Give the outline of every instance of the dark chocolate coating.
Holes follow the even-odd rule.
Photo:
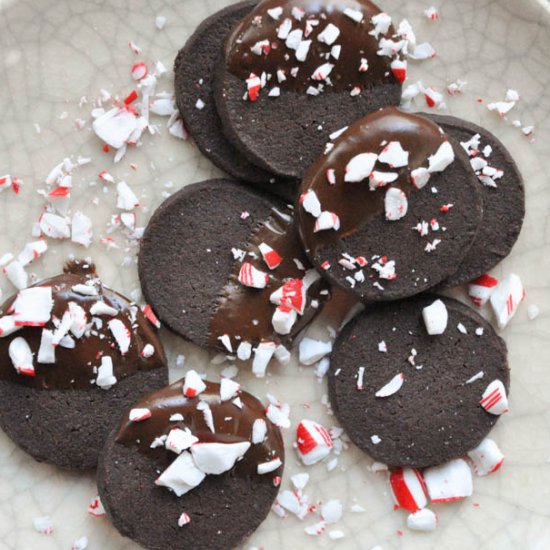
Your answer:
[[[87,390],[63,389],[40,390],[0,379],[0,426],[9,437],[21,448],[40,462],[46,462],[65,469],[88,470],[96,467],[99,454],[109,433],[118,423],[121,411],[137,400],[142,394],[162,388],[168,381],[167,369],[160,368],[152,370],[141,371],[121,380],[109,390],[93,387]]]
[[[438,288],[447,288],[471,281],[491,269],[509,254],[519,236],[525,215],[525,193],[522,176],[514,160],[502,142],[487,130],[475,124],[455,117],[436,115],[426,115],[440,126],[457,141],[465,142],[470,140],[473,135],[480,134],[481,138],[480,148],[490,145],[494,151],[487,160],[490,165],[504,171],[503,177],[497,180],[497,188],[488,187],[479,182],[483,199],[483,219],[478,233],[470,250],[463,259],[458,270],[440,284]]]
[[[331,229],[314,233],[315,219],[297,202],[295,218],[309,259],[327,278],[331,283],[348,289],[365,302],[394,300],[417,294],[434,286],[455,271],[471,245],[481,223],[482,211],[481,190],[464,151],[458,143],[451,140],[456,160],[442,172],[433,174],[425,187],[419,190],[411,184],[410,171],[421,166],[428,167],[427,160],[447,138],[434,123],[421,116],[408,114],[394,108],[388,108],[371,114],[356,122],[334,142],[334,147],[312,166],[304,178],[300,192],[315,191],[323,210],[339,215],[341,226],[338,232]],[[360,182],[345,182],[344,177],[347,164],[356,155],[369,152],[378,154],[383,150],[383,141],[398,141],[409,154],[409,166],[392,170],[387,164],[377,163],[375,170],[398,173],[400,177],[396,181],[374,191],[370,190],[368,178]],[[408,213],[399,221],[386,221],[384,203],[385,194],[390,187],[400,188],[408,196]],[[370,262],[363,270],[366,280],[352,288],[346,278],[355,273],[339,264],[343,253],[356,257],[363,256]],[[396,262],[396,280],[379,279],[378,274],[372,268],[374,255]],[[442,228],[423,237],[413,228],[421,221],[430,222],[435,217]],[[442,242],[428,254],[424,248],[436,238]],[[335,169],[336,185],[327,181],[327,169]],[[452,203],[452,208],[446,213],[440,212],[441,206]],[[327,270],[320,268],[326,260],[332,266]],[[374,283],[382,284],[384,290],[377,288]]]
[[[221,53],[223,42],[233,26],[257,4],[256,0],[247,0],[227,7],[217,12],[202,22],[177,55],[174,66],[175,78],[175,95],[177,105],[185,125],[202,153],[221,169],[236,178],[289,199],[293,198],[298,182],[284,180],[254,165],[227,140],[223,133],[221,122],[214,103],[211,80]],[[205,104],[201,110],[195,106],[200,98]]]
[[[250,429],[255,418],[265,418],[262,404],[250,394],[243,392],[239,395],[245,406],[242,411],[229,401],[220,405],[210,404],[217,430],[213,435],[205,426],[197,411],[190,410],[198,399],[192,399],[186,404],[182,394],[182,382],[180,381],[144,399],[135,406],[151,406],[153,417],[130,427],[123,418],[122,431],[118,433],[118,439],[124,438],[124,444],[117,441],[117,431],[111,434],[102,453],[98,469],[98,488],[101,499],[114,526],[124,535],[153,550],[170,550],[174,548],[191,548],[199,550],[234,548],[253,532],[267,516],[278,491],[272,479],[282,474],[282,467],[268,475],[260,475],[249,469],[265,458],[267,452],[273,451],[284,461],[284,447],[280,431],[267,419],[268,437],[264,444],[252,446],[241,461],[230,471],[220,475],[207,475],[201,484],[179,498],[167,489],[154,484],[160,473],[176,455],[164,449],[146,450],[144,445],[131,443],[137,437],[149,439],[155,435],[160,435],[178,424],[165,421],[173,412],[181,412],[186,420],[185,424],[202,440],[225,442],[250,440]],[[178,519],[184,511],[190,516],[191,522],[183,527],[178,527]],[[208,400],[219,392],[219,384],[207,384]],[[223,416],[234,416],[232,422],[223,422]]]
[[[227,41],[225,55],[216,72],[214,80],[214,97],[226,136],[253,163],[267,170],[285,177],[302,178],[306,170],[321,153],[331,133],[370,112],[389,105],[399,105],[401,97],[401,85],[394,77],[390,67],[391,58],[378,56],[376,52],[378,41],[367,33],[373,29],[369,18],[379,12],[371,2],[351,2],[347,0],[325,3],[339,6],[307,37],[312,40],[311,51],[304,63],[294,62],[295,52],[287,48],[284,40],[277,40],[278,48],[272,48],[268,56],[248,55],[237,43],[237,39],[244,34],[248,44],[266,37],[275,37],[275,31],[286,15],[273,23],[265,10],[281,3],[270,0],[260,4],[242,23]],[[317,36],[332,19],[342,27],[340,35],[335,43],[342,45],[341,61],[331,60],[335,66],[330,76],[334,83],[317,96],[307,95],[303,89],[318,82],[308,79],[312,72],[310,65],[320,65],[326,61],[320,53],[330,52],[330,47],[317,41]],[[242,99],[246,89],[244,79],[252,72],[258,75],[275,71],[281,62],[287,70],[297,65],[301,68],[297,78],[290,77],[278,85],[276,73],[255,102]],[[319,3],[324,7],[325,2],[295,1],[282,5],[286,14],[295,5],[303,5],[307,13],[301,24],[308,18],[319,19]],[[369,16],[359,25],[340,13],[340,7],[351,5],[362,7]],[[370,67],[366,73],[358,72],[361,57],[367,57]],[[262,16],[262,25],[251,29],[250,22],[257,14]],[[276,86],[280,88],[280,97],[269,97],[267,91]],[[361,93],[353,98],[349,92],[356,84],[362,87]],[[288,52],[292,61],[288,63],[280,56]],[[293,19],[295,30],[300,25]]]
[[[335,413],[345,431],[356,445],[376,460],[392,466],[429,467],[462,456],[481,442],[499,418],[485,411],[479,403],[486,387],[497,378],[509,389],[509,372],[505,342],[495,333],[491,325],[472,309],[454,300],[434,295],[422,295],[408,300],[368,306],[367,310],[345,328],[332,353],[329,377],[329,397]],[[442,336],[427,335],[421,311],[438,298],[444,301],[449,315],[448,327]],[[385,398],[375,397],[375,393],[399,373],[404,373],[405,380],[399,392]],[[360,366],[365,367],[363,391],[357,389],[357,373]],[[416,365],[423,368],[418,370],[407,361],[413,348],[417,351]],[[484,377],[469,384],[464,383],[480,371],[484,371]],[[387,353],[378,352],[378,342],[386,341]],[[469,332],[465,335],[457,330],[458,323],[462,323]],[[371,440],[372,435],[378,435],[382,441],[375,445]],[[485,329],[482,337],[474,334],[477,327]]]
[[[238,344],[233,337],[238,335],[242,341],[255,342],[277,339],[270,321],[276,307],[269,302],[269,295],[278,287],[281,279],[303,277],[304,272],[298,269],[293,259],[298,257],[308,268],[307,261],[294,228],[277,213],[285,210],[281,204],[275,204],[260,194],[229,180],[213,180],[185,187],[162,204],[152,217],[143,238],[139,256],[139,276],[145,296],[163,322],[175,332],[199,345],[212,347],[227,351],[217,338],[227,333],[231,338],[235,350]],[[270,271],[261,258],[247,260],[273,278],[265,289],[247,288],[236,280],[241,264],[233,258],[231,248],[257,252],[256,245],[263,241],[273,242],[285,259],[280,268]],[[300,330],[317,312],[310,306],[296,324],[294,332]],[[319,298],[317,292],[323,285],[318,283],[315,290],[308,293],[309,305],[312,298]],[[270,231],[268,227],[276,227],[288,234],[288,239]],[[243,212],[250,213],[248,219],[240,219]]]

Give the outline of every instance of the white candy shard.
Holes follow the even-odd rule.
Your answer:
[[[146,420],[152,416],[150,409],[146,408],[134,408],[130,410],[129,417],[130,422],[138,422]]]
[[[31,263],[34,260],[40,257],[47,251],[48,247],[47,242],[43,240],[27,243],[24,248],[18,256],[18,260],[20,264],[24,267]]]
[[[290,334],[295,323],[296,323],[298,314],[295,309],[284,306],[278,306],[275,311],[272,317],[272,324],[274,329],[277,334],[286,335]]]
[[[407,527],[412,530],[425,532],[428,531],[433,531],[436,529],[438,521],[437,516],[433,511],[427,508],[423,509],[411,514],[407,518]]]
[[[411,172],[411,179],[414,186],[418,189],[422,189],[429,182],[430,176],[430,171],[426,168],[420,167],[415,169]]]
[[[258,378],[264,377],[266,372],[267,366],[273,355],[277,346],[274,342],[270,341],[264,341],[257,346],[254,351],[254,357],[252,365],[252,371]]]
[[[109,305],[102,301],[97,301],[91,306],[90,310],[90,314],[94,316],[100,316],[104,315],[113,317],[117,315],[119,312],[117,309]]]
[[[317,219],[314,228],[314,233],[331,229],[338,231],[340,228],[340,220],[337,214],[327,211],[323,211]]]
[[[369,177],[378,159],[378,155],[373,153],[362,153],[352,158],[348,163],[345,169],[344,182],[360,182]]]
[[[471,300],[476,306],[481,307],[486,304],[495,290],[498,284],[498,279],[494,278],[487,274],[483,274],[468,285],[468,294]]]
[[[439,172],[443,171],[454,161],[455,157],[454,151],[451,144],[447,141],[446,141],[441,144],[436,153],[428,158],[429,165],[428,169],[430,173]]]
[[[77,539],[72,543],[71,550],[86,550],[88,546],[88,538],[85,536],[83,536],[78,539]]]
[[[342,503],[338,500],[334,499],[328,501],[322,506],[321,511],[321,517],[327,524],[331,524],[336,523],[342,518],[343,510]]]
[[[478,476],[485,476],[495,472],[500,469],[504,461],[504,456],[493,439],[485,438],[476,448],[468,452],[468,456],[472,463],[474,471]]]
[[[96,381],[96,385],[106,390],[110,389],[113,385],[117,383],[117,380],[113,373],[113,363],[111,357],[105,356],[101,358],[101,364],[98,369]]]
[[[340,29],[330,22],[321,33],[317,36],[318,41],[322,42],[328,45],[332,45],[336,41],[340,34]]]
[[[300,342],[299,347],[299,360],[302,365],[312,365],[320,360],[332,351],[332,342],[328,341],[322,341],[314,339],[305,336]]]
[[[480,404],[488,413],[495,415],[500,415],[509,411],[508,401],[504,384],[499,380],[493,380],[487,387],[482,395]]]
[[[53,306],[52,289],[49,285],[42,287],[35,287],[22,290],[19,292],[13,304],[13,314],[16,326],[44,326],[50,319]]]
[[[52,520],[49,516],[44,516],[42,517],[37,517],[33,518],[33,526],[35,530],[39,533],[48,535],[54,532],[54,524]]]
[[[381,398],[385,398],[390,396],[398,392],[401,388],[404,382],[404,377],[403,373],[398,374],[389,382],[379,390],[376,392],[375,396]]]
[[[190,523],[191,522],[191,518],[190,517],[187,513],[183,512],[178,519],[178,526],[181,527],[182,527]]]
[[[244,361],[250,359],[252,351],[252,347],[251,343],[247,342],[241,342],[238,347],[237,350],[237,356],[239,360]]]
[[[241,265],[238,277],[239,282],[244,285],[253,288],[262,289],[266,287],[269,280],[269,275],[261,271],[255,267],[250,262],[246,262]]]
[[[448,311],[443,301],[439,299],[423,309],[422,314],[426,329],[429,335],[440,335],[444,333],[447,327],[448,319]]]
[[[129,211],[134,209],[139,206],[139,201],[138,199],[126,182],[122,181],[117,184],[117,208]]]
[[[73,214],[71,228],[71,241],[86,247],[90,246],[93,236],[92,222],[91,219],[81,212],[78,211]]]
[[[108,322],[108,326],[117,344],[120,351],[121,355],[127,355],[131,342],[131,332],[124,324],[120,319],[112,319]]]
[[[136,116],[127,109],[119,107],[116,107],[106,112],[94,120],[92,127],[97,136],[103,141],[114,148],[119,149],[124,146],[132,134],[137,129],[138,125]]]
[[[99,496],[95,496],[91,501],[89,505],[87,510],[89,515],[96,517],[102,517],[106,515],[106,512],[104,507]]]
[[[44,212],[39,219],[40,230],[48,237],[56,239],[67,239],[71,237],[71,232],[68,219],[66,218],[50,212]]]
[[[320,202],[315,192],[311,189],[306,192],[302,194],[300,198],[300,202],[305,211],[309,213],[316,218],[320,216],[322,211]]]
[[[193,445],[199,441],[198,438],[193,435],[189,428],[182,429],[178,428],[173,428],[169,432],[165,442],[165,448],[177,454],[181,454],[185,450],[189,449]]]
[[[37,362],[43,364],[55,364],[56,361],[54,339],[53,332],[47,329],[43,329],[41,335],[41,340],[40,344],[37,358]]]
[[[234,466],[236,462],[242,458],[251,446],[250,441],[226,444],[222,443],[195,443],[191,448],[191,453],[198,469],[205,474],[209,474],[218,475],[228,471]]]
[[[281,459],[277,457],[267,462],[258,464],[257,469],[257,473],[260,475],[264,475],[272,472],[278,469],[282,464]]]
[[[264,441],[267,434],[267,424],[265,420],[261,418],[259,418],[254,421],[252,428],[252,444],[259,444]]]
[[[396,221],[402,218],[407,214],[408,208],[408,201],[404,192],[400,189],[392,187],[387,190],[385,197],[385,212],[386,220],[391,221]]]
[[[449,502],[471,496],[473,491],[473,484],[471,471],[466,461],[462,459],[455,459],[443,465],[426,469],[424,473],[424,477],[430,498],[432,502]]]
[[[515,315],[519,306],[525,297],[525,292],[520,277],[512,272],[500,282],[490,297],[491,306],[495,314],[498,326],[501,329],[505,328],[510,321]]]
[[[286,429],[290,427],[291,423],[289,418],[290,410],[289,405],[285,403],[283,404],[278,404],[270,403],[266,409],[266,417],[273,423],[279,427]]]
[[[28,275],[18,260],[14,260],[5,267],[4,270],[5,273],[10,282],[17,288],[21,290],[28,286]]]
[[[10,342],[8,350],[9,356],[16,371],[20,374],[28,376],[35,376],[35,371],[33,363],[33,354],[27,341],[21,337],[17,337]]]
[[[184,396],[192,398],[195,397],[201,393],[206,389],[206,385],[198,373],[194,370],[191,370],[186,373],[184,381],[183,391]]]
[[[405,151],[402,147],[400,142],[396,141],[390,141],[384,148],[378,158],[380,162],[387,164],[392,168],[396,168],[403,167],[408,165],[409,156],[409,152]]]
[[[164,486],[170,489],[179,497],[185,494],[200,484],[205,479],[205,474],[200,470],[196,466],[192,456],[189,452],[182,452],[159,477],[155,482],[155,485]]]
[[[228,378],[222,378],[220,384],[220,395],[221,401],[226,401],[230,400],[239,392],[240,388],[240,384]]]
[[[305,465],[312,465],[322,460],[327,457],[334,446],[333,442],[327,430],[319,423],[309,420],[302,420],[299,424],[296,431],[296,437],[297,451],[300,458]]]

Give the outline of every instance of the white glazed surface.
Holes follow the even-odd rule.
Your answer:
[[[550,548],[550,374],[549,306],[550,236],[547,220],[550,204],[550,190],[543,160],[550,158],[550,17],[548,0],[438,0],[442,20],[430,23],[422,14],[429,3],[416,0],[382,0],[378,3],[396,19],[409,18],[421,40],[429,40],[437,50],[437,58],[411,67],[409,82],[421,80],[442,89],[457,77],[468,82],[464,95],[447,99],[447,113],[461,116],[491,129],[510,148],[526,179],[527,215],[521,237],[511,256],[493,271],[496,277],[513,271],[522,277],[528,296],[513,322],[501,333],[508,345],[512,373],[511,412],[501,419],[492,435],[507,457],[503,469],[492,477],[475,479],[474,496],[460,503],[434,506],[439,516],[439,527],[433,534],[419,534],[406,530],[406,514],[394,510],[385,475],[369,472],[370,460],[352,446],[340,456],[337,468],[328,475],[324,463],[307,469],[312,479],[306,490],[314,502],[337,498],[344,504],[344,517],[334,528],[343,530],[345,538],[334,543],[325,535],[309,538],[302,530],[317,519],[315,515],[301,522],[292,517],[282,520],[271,514],[245,545],[269,549],[312,548],[370,549],[378,544],[385,549],[510,549],[541,550]],[[124,240],[116,236],[122,249],[109,251],[99,241],[116,202],[114,186],[89,186],[103,168],[128,182],[141,199],[138,223],[143,226],[168,191],[220,174],[197,150],[191,140],[183,142],[169,135],[162,123],[162,136],[144,136],[143,146],[132,150],[116,167],[90,129],[90,103],[79,109],[81,95],[92,101],[102,87],[123,97],[134,87],[128,70],[136,60],[160,60],[170,69],[176,53],[201,19],[231,2],[224,0],[0,0],[0,174],[12,173],[26,182],[19,196],[7,190],[0,194],[0,254],[10,251],[16,254],[31,237],[30,231],[44,204],[37,192],[52,167],[66,156],[90,156],[94,161],[77,172],[71,206],[93,217],[95,242],[88,250],[71,244],[50,241],[50,250],[28,270],[40,278],[59,273],[68,253],[93,257],[105,282],[126,294],[139,287],[135,263],[123,268],[124,256],[135,258],[136,249],[123,250]],[[18,550],[69,549],[74,539],[87,534],[90,550],[116,550],[138,547],[115,531],[106,519],[88,517],[87,505],[96,492],[93,474],[77,475],[39,464],[19,450],[0,432],[0,548]],[[290,403],[293,427],[305,416],[331,426],[334,421],[320,401],[326,393],[326,382],[318,383],[312,369],[293,365],[272,370],[264,380],[255,380],[245,371],[239,375],[244,388],[264,399],[267,391]],[[217,379],[220,368],[209,363],[210,355],[162,330],[172,366],[178,353],[186,355],[186,364]],[[487,102],[503,99],[508,88],[518,89],[523,98],[506,122],[486,109]],[[286,433],[288,452],[283,488],[290,488],[290,475],[303,470],[292,451],[293,428]],[[51,515],[56,531],[47,537],[33,530],[33,517]],[[536,127],[532,144],[510,122],[517,118]],[[534,321],[527,320],[527,305],[538,304],[542,314]],[[161,80],[158,90],[172,90],[171,72]],[[15,290],[2,274],[0,284],[5,297]],[[168,18],[164,31],[154,27],[157,14]],[[127,46],[130,39],[144,49],[138,57]],[[354,502],[367,510],[360,514],[348,512]],[[86,119],[86,128],[76,131],[74,119]],[[172,380],[181,376],[185,370],[172,368]]]

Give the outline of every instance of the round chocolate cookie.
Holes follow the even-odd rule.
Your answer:
[[[223,43],[233,26],[250,12],[258,1],[248,0],[228,6],[204,20],[177,55],[174,66],[175,78],[176,103],[186,126],[202,153],[220,168],[237,179],[252,183],[260,187],[289,199],[294,197],[298,182],[284,180],[254,165],[227,140],[223,133],[221,122],[215,106],[212,89],[212,78],[221,54]]]
[[[226,136],[252,163],[281,176],[301,179],[306,170],[321,153],[331,134],[367,113],[389,105],[400,105],[401,87],[406,65],[401,57],[388,49],[388,40],[396,34],[386,15],[375,25],[371,19],[380,15],[380,10],[369,0],[293,0],[282,3],[277,0],[264,0],[238,24],[226,41],[224,54],[214,74],[214,97]]]
[[[471,281],[491,269],[509,254],[520,234],[525,214],[525,194],[522,177],[515,162],[502,142],[487,130],[473,123],[452,116],[426,115],[440,126],[455,140],[461,143],[468,153],[479,180],[483,198],[483,218],[477,235],[471,248],[462,261],[457,271],[441,283],[440,288],[447,288]]]
[[[386,108],[366,116],[352,125],[327,147],[327,152],[310,168],[303,181],[295,215],[301,237],[310,260],[331,283],[349,289],[365,302],[394,300],[417,294],[434,286],[455,272],[474,241],[482,218],[482,201],[480,185],[471,169],[467,156],[460,144],[449,137],[433,122],[421,116],[405,113],[395,108]]]
[[[356,445],[376,460],[392,466],[429,467],[462,456],[478,445],[498,419],[497,400],[491,389],[498,385],[507,392],[509,385],[509,372],[506,346],[487,321],[470,308],[454,300],[433,295],[421,295],[411,299],[390,303],[373,305],[345,328],[332,353],[329,377],[329,397],[335,413],[345,431]],[[429,335],[422,310],[440,299],[449,316],[446,328],[440,335]],[[481,401],[487,388],[496,380],[490,390],[491,398]]]
[[[250,358],[250,346],[262,342],[273,351],[272,344],[292,338],[313,318],[328,295],[327,286],[307,261],[292,220],[291,211],[249,188],[228,180],[212,180],[187,186],[164,202],[154,214],[144,234],[139,255],[138,269],[144,295],[162,321],[175,332],[201,346],[213,347],[225,352],[236,353],[242,359]]]
[[[98,467],[98,488],[101,500],[114,526],[124,535],[151,550],[170,550],[174,548],[192,548],[196,550],[231,549],[243,542],[265,519],[277,494],[284,458],[284,447],[280,430],[266,417],[264,406],[246,391],[228,395],[235,390],[207,382],[205,389],[194,398],[189,397],[189,388],[196,390],[195,385],[187,383],[188,373],[185,384],[181,381],[148,396],[135,405],[133,410],[147,419],[131,422],[131,410],[125,413],[119,430],[112,433],[105,446]],[[205,410],[204,405],[211,415],[210,425]]]
[[[21,448],[38,460],[69,469],[91,469],[96,466],[98,454],[121,411],[145,392],[163,387],[168,380],[164,350],[154,328],[139,309],[122,296],[108,289],[94,276],[88,276],[75,271],[40,282],[9,299],[0,307],[0,426]]]

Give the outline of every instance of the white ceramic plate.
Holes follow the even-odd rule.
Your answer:
[[[550,17],[548,0],[438,0],[442,20],[433,24],[422,15],[429,2],[382,0],[379,4],[396,19],[409,18],[421,40],[428,40],[437,48],[437,58],[411,68],[410,77],[441,89],[457,78],[468,82],[464,95],[447,99],[448,112],[488,127],[511,149],[526,179],[527,215],[523,232],[511,256],[494,271],[497,276],[514,271],[522,276],[528,299],[503,335],[509,347],[512,376],[511,410],[492,433],[506,455],[506,464],[498,474],[475,481],[475,496],[460,503],[436,506],[441,523],[434,534],[414,534],[405,528],[406,514],[394,511],[385,476],[368,471],[371,461],[352,446],[339,457],[338,467],[328,475],[324,463],[308,469],[312,479],[306,491],[314,503],[336,497],[344,503],[344,518],[334,528],[345,532],[345,538],[335,543],[325,535],[313,538],[304,534],[304,527],[316,521],[314,514],[303,523],[293,518],[282,520],[272,514],[246,544],[271,550],[298,548],[339,548],[367,550],[379,544],[385,549],[550,549],[550,329],[549,310],[550,236],[547,220],[550,209],[550,190],[545,162],[550,158]],[[0,253],[17,252],[31,239],[31,227],[43,208],[43,198],[37,194],[51,168],[67,156],[90,156],[94,161],[75,172],[72,206],[93,218],[95,239],[89,250],[52,240],[48,253],[29,269],[39,278],[59,273],[68,254],[92,255],[106,283],[127,294],[138,287],[134,249],[124,250],[124,240],[117,233],[111,235],[122,248],[108,250],[98,237],[106,235],[108,218],[115,212],[115,195],[112,185],[89,185],[104,168],[130,184],[141,200],[138,222],[142,226],[167,194],[186,184],[219,174],[190,141],[183,142],[168,134],[163,124],[161,136],[145,136],[142,147],[132,150],[117,166],[90,129],[91,103],[102,88],[123,97],[134,87],[128,71],[135,60],[160,61],[170,68],[176,53],[199,22],[209,14],[231,2],[224,0],[0,0],[0,173],[10,173],[26,182],[19,196],[7,190],[0,194]],[[90,550],[117,550],[137,546],[118,535],[106,519],[89,518],[86,508],[96,491],[93,475],[70,474],[34,462],[0,433],[0,547],[13,550],[68,549],[74,539],[87,534]],[[334,422],[321,402],[327,386],[317,381],[310,369],[294,365],[272,370],[266,380],[254,380],[247,372],[240,375],[245,388],[263,398],[268,391],[291,404],[294,427],[302,417],[314,418],[329,426]],[[220,368],[209,364],[210,355],[162,331],[173,366],[176,354],[185,353],[186,363],[216,379]],[[503,99],[508,88],[518,89],[523,98],[505,122],[486,110],[487,102]],[[288,456],[282,488],[288,488],[290,475],[303,470],[292,452],[293,429],[287,431]],[[34,532],[32,518],[45,515],[53,517],[56,532],[48,537]],[[536,126],[533,144],[510,122],[517,119]],[[542,313],[534,322],[527,319],[527,304],[538,304]],[[162,79],[159,90],[173,91],[170,72]],[[0,286],[6,296],[14,290],[4,276],[0,276]],[[138,57],[127,47],[130,39],[144,49]],[[168,18],[162,31],[154,26],[157,14]],[[367,510],[359,515],[348,511],[355,502]],[[75,118],[87,121],[83,130],[75,130]],[[173,379],[182,375],[183,369],[172,369]],[[82,95],[91,102],[78,107]]]

